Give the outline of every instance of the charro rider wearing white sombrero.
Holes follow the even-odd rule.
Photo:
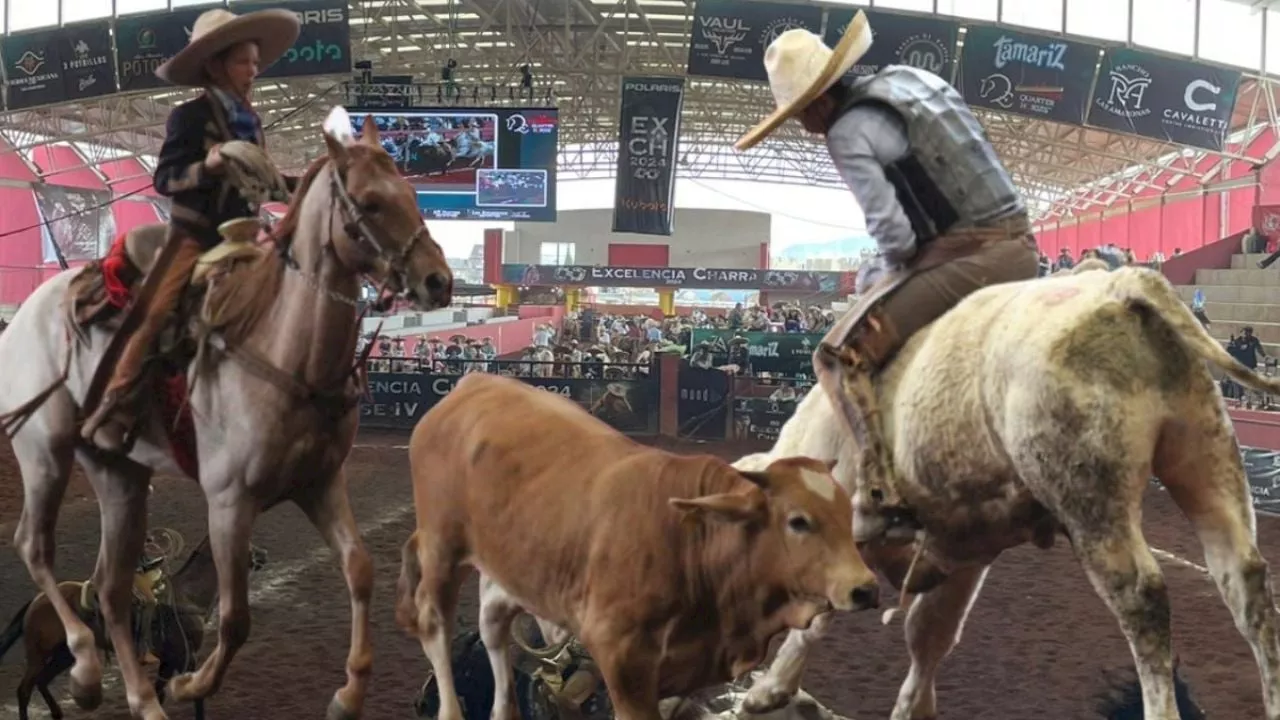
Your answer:
[[[801,28],[783,33],[767,48],[764,61],[778,109],[737,142],[739,151],[756,145],[790,117],[797,117],[807,131],[825,136],[832,160],[865,213],[868,230],[879,246],[877,262],[859,275],[860,301],[828,334],[823,345],[843,347],[858,371],[848,380],[837,376],[832,353],[822,350],[815,354],[815,369],[824,387],[844,412],[865,456],[855,495],[855,532],[861,542],[882,540],[890,529],[914,527],[912,515],[895,491],[891,454],[886,447],[875,400],[874,377],[913,334],[939,317],[967,295],[984,286],[1036,277],[1038,253],[1030,233],[1025,205],[974,116],[955,89],[932,73],[907,66],[887,66],[874,75],[848,80],[844,78],[872,44],[865,14],[859,11],[834,50],[825,46],[819,37]]]
[[[228,141],[239,140],[264,145],[262,125],[250,102],[253,84],[260,69],[278,60],[296,42],[301,26],[296,14],[287,10],[265,10],[238,16],[219,8],[201,14],[193,25],[188,46],[155,70],[158,76],[173,85],[204,88],[204,94],[171,110],[153,179],[156,192],[173,199],[167,241],[135,297],[135,304],[114,342],[127,342],[114,367],[102,401],[82,426],[82,437],[106,452],[126,450],[127,437],[136,422],[137,404],[145,362],[155,339],[176,307],[200,254],[222,241],[217,228],[228,220],[255,216],[255,211],[229,184],[219,146]]]

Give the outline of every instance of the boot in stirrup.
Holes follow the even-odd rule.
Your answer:
[[[120,391],[108,391],[97,408],[83,424],[81,432],[82,439],[102,451],[114,453],[127,452],[130,444],[132,432],[136,419]]]

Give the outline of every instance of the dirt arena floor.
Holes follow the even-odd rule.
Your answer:
[[[943,667],[938,690],[943,717],[958,720],[1084,720],[1096,717],[1094,698],[1110,674],[1130,668],[1131,659],[1116,624],[1088,584],[1064,542],[1050,552],[1026,548],[1009,551],[993,569],[959,647]],[[300,512],[284,506],[259,519],[253,541],[269,552],[268,567],[252,579],[253,627],[250,641],[237,657],[221,692],[208,703],[208,716],[215,720],[262,718],[321,718],[333,691],[342,683],[349,619],[346,591],[336,565]],[[1168,497],[1153,489],[1147,502],[1145,528],[1151,543],[1160,550],[1173,601],[1176,642],[1186,676],[1211,719],[1241,720],[1262,717],[1259,681],[1251,654],[1213,587],[1193,563],[1201,563],[1198,543]],[[363,436],[348,463],[354,507],[377,567],[374,615],[376,662],[367,719],[414,718],[411,704],[427,667],[417,643],[402,635],[393,623],[392,606],[400,546],[411,530],[412,506],[403,436]],[[805,687],[834,710],[857,720],[887,717],[908,664],[900,627],[881,627],[878,613],[842,617],[810,668]],[[8,445],[0,449],[0,627],[31,594],[33,586],[10,544],[22,490]],[[77,478],[60,520],[59,578],[80,579],[91,569],[98,540],[98,516],[90,490]],[[151,525],[178,529],[192,546],[203,535],[204,501],[193,483],[161,478],[155,482]],[[16,718],[14,699],[21,652],[17,650],[0,662],[0,720]],[[106,703],[91,717],[122,720],[128,717],[122,690],[109,669]],[[1280,521],[1262,519],[1259,531],[1263,552],[1274,563],[1280,560]],[[677,449],[736,457],[744,448],[689,444]],[[476,608],[474,588],[463,602],[462,619],[472,625]],[[172,707],[171,718],[192,718],[190,707]],[[41,701],[34,701],[32,718],[48,718]],[[65,701],[68,718],[90,717]],[[65,678],[54,690],[65,698]]]

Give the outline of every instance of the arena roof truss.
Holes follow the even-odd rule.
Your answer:
[[[560,179],[612,177],[616,163],[620,78],[625,74],[684,75],[692,18],[692,0],[356,0],[350,5],[354,60],[372,60],[375,74],[415,74],[425,105],[435,105],[442,68],[450,58],[458,62],[453,79],[462,90],[456,105],[556,105],[561,115]],[[1242,155],[1249,142],[1266,128],[1280,128],[1275,79],[1253,73],[1241,88],[1232,127],[1236,139],[1224,153],[1209,153],[1137,137],[978,110],[996,148],[1041,217],[1080,214],[1153,189],[1164,190],[1202,166],[1205,155],[1260,164],[1280,153],[1280,145]],[[837,187],[842,185],[819,142],[791,122],[753,152],[737,153],[731,143],[774,105],[763,83],[689,77],[681,132],[680,175]],[[112,157],[153,155],[161,144],[167,110],[190,95],[185,90],[126,95],[8,114],[0,123],[7,140],[21,151],[46,142],[75,142],[91,167]],[[297,171],[321,151],[318,126],[329,106],[345,102],[349,76],[264,81],[255,100],[269,129],[269,150],[284,168]],[[1221,161],[1196,178],[1207,189],[1224,182]],[[530,65],[534,88],[521,88],[519,67]]]

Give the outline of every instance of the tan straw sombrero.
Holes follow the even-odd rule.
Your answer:
[[[834,50],[826,46],[818,35],[801,28],[791,29],[779,35],[766,49],[764,62],[777,109],[741,137],[734,145],[740,151],[750,149],[766,138],[788,119],[801,111],[840,80],[870,48],[873,36],[864,12],[858,11]]]
[[[224,9],[214,9],[201,14],[193,24],[187,47],[156,69],[156,75],[167,82],[181,86],[203,86],[207,81],[204,67],[207,61],[220,52],[241,42],[252,41],[258,45],[260,65],[264,69],[280,59],[296,41],[300,32],[300,21],[293,11],[278,9],[262,10],[238,16]]]

